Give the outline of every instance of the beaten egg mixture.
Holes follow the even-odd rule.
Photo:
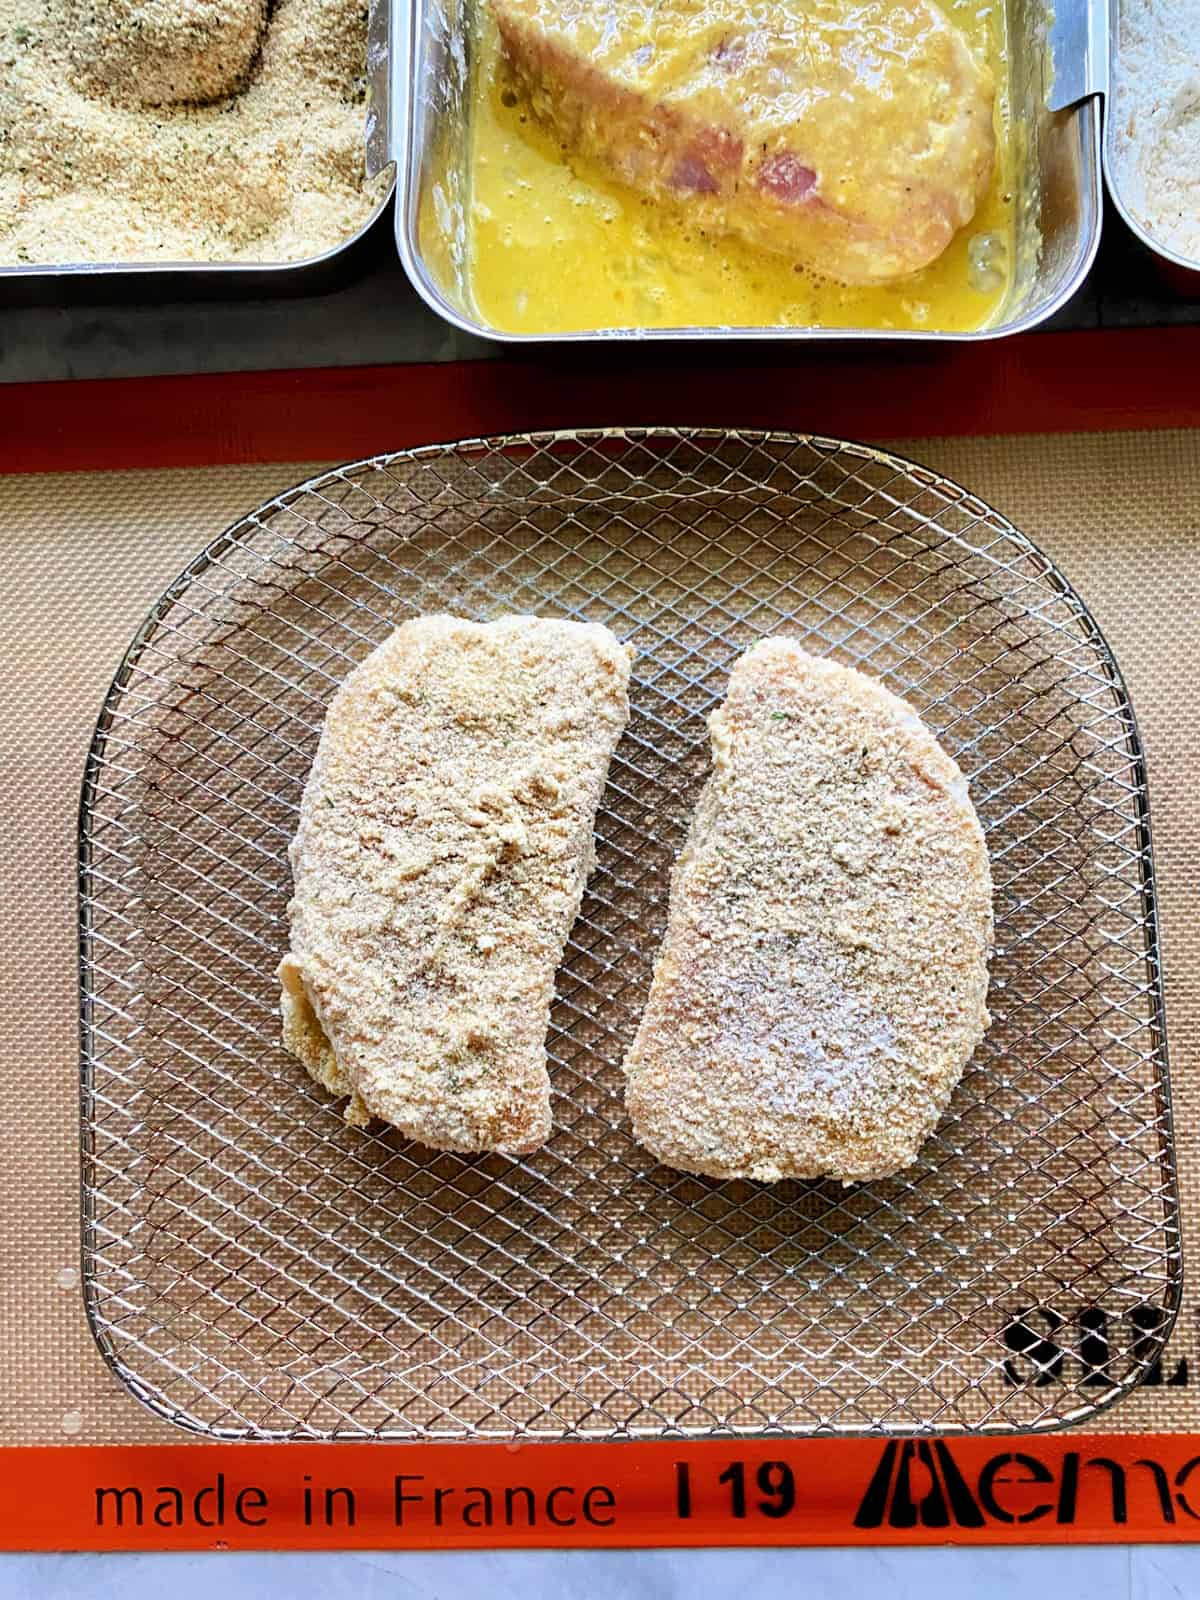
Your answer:
[[[1006,32],[1003,8],[980,0],[948,0],[944,11],[995,73],[997,154],[989,188],[973,219],[939,258],[920,271],[892,284],[848,287],[730,236],[705,236],[683,206],[657,205],[566,151],[513,91],[503,70],[495,25],[485,17],[472,93],[470,187],[466,262],[470,296],[481,320],[506,333],[563,333],[593,328],[721,326],[818,326],[969,331],[986,327],[1002,306],[1013,254],[1013,220],[1016,202],[1008,122]]]

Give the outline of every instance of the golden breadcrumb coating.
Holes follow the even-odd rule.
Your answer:
[[[347,1120],[381,1117],[429,1146],[460,1151],[530,1152],[551,1130],[545,1041],[555,974],[593,862],[592,829],[612,753],[628,719],[629,654],[606,627],[519,615],[480,625],[444,615],[407,622],[350,674],[329,708],[292,849],[291,951],[280,966],[285,1044],[329,1090],[350,1096]]]
[[[757,644],[736,663],[725,704],[710,718],[714,765],[674,872],[668,925],[645,1014],[625,1064],[628,1103],[636,1136],[667,1165],[718,1177],[877,1179],[909,1166],[940,1117],[989,1021],[985,1007],[992,933],[992,889],[986,846],[962,774],[910,707],[875,681],[775,637]]]

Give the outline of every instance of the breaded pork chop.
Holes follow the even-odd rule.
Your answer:
[[[989,183],[995,153],[993,76],[935,0],[656,0],[490,0],[512,84],[571,152],[593,161],[655,203],[681,208],[699,231],[733,235],[849,284],[902,278],[933,261],[972,217]]]
[[[911,708],[872,679],[776,638],[756,644],[735,665],[726,701],[709,719],[714,763],[673,876],[668,926],[643,1019],[625,1064],[628,1106],[637,1138],[667,1165],[717,1177],[877,1179],[909,1165],[934,1127],[989,1021],[985,1007],[992,932],[992,890],[986,846],[961,773]]]
[[[482,625],[444,615],[408,621],[351,673],[330,705],[291,850],[295,894],[290,904],[291,950],[280,965],[284,1042],[320,1083],[349,1099],[348,1121],[380,1117],[428,1146],[461,1151],[528,1152],[546,1140],[551,1124],[545,1040],[555,974],[593,862],[592,829],[612,753],[628,719],[629,654],[603,626],[517,615]]]

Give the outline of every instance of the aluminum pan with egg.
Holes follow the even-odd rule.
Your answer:
[[[785,337],[990,338],[1032,326],[1056,310],[1081,282],[1094,254],[1099,229],[1098,112],[1092,101],[1071,112],[1052,114],[1045,107],[1049,71],[1046,14],[1036,0],[1010,0],[1002,27],[985,9],[955,8],[996,41],[1000,144],[1008,146],[983,205],[930,267],[894,283],[845,285],[734,235],[711,240],[689,225],[686,209],[658,205],[597,167],[593,153],[564,152],[555,142],[552,120],[497,65],[499,44],[494,12],[481,0],[418,0],[408,58],[393,63],[395,153],[400,163],[397,233],[401,254],[418,291],[439,314],[466,331],[519,342],[553,338]],[[987,202],[994,192],[1004,226],[991,226]]]

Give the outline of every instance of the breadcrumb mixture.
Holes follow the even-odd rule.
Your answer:
[[[295,261],[321,254],[361,228],[386,190],[386,176],[368,183],[364,171],[366,0],[74,0],[0,0],[0,262],[55,265],[80,262]]]

